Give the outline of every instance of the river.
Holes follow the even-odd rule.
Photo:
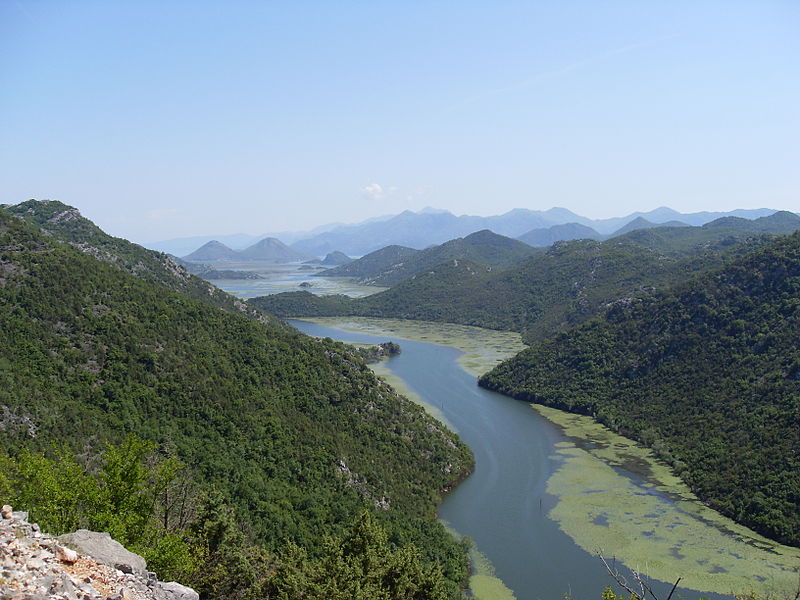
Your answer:
[[[518,600],[558,600],[567,594],[579,600],[599,599],[604,586],[613,582],[598,557],[580,548],[547,514],[559,500],[546,492],[547,482],[565,460],[558,450],[569,441],[560,430],[525,403],[479,388],[474,377],[462,369],[457,362],[460,351],[451,347],[416,341],[350,332],[301,321],[290,322],[306,334],[352,342],[377,343],[391,339],[401,345],[403,353],[389,359],[386,365],[408,388],[441,413],[475,454],[476,464],[475,472],[443,499],[439,516],[458,533],[472,538],[480,552],[490,560],[497,577],[510,589]],[[652,581],[659,599],[665,600],[671,585]],[[678,594],[685,599],[714,596],[680,588]],[[627,472],[625,476],[640,484],[635,473]]]

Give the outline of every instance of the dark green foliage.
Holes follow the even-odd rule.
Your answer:
[[[121,441],[128,432],[166,446],[206,484],[218,487],[242,519],[250,523],[254,537],[274,551],[286,539],[293,540],[313,554],[319,551],[322,533],[338,534],[365,506],[378,513],[394,538],[417,544],[426,564],[453,555],[460,557],[442,565],[452,591],[465,576],[463,554],[433,517],[439,495],[472,467],[469,450],[420,409],[377,380],[353,350],[332,340],[314,340],[270,319],[263,324],[144,280],[45,235],[0,209],[0,415],[4,432],[1,443],[10,454],[46,449],[52,440],[64,441],[73,451],[100,451],[106,440]]]
[[[419,552],[413,545],[398,549],[392,548],[385,531],[368,513],[363,513],[346,535],[326,539],[324,553],[318,558],[309,557],[303,549],[293,544],[288,545],[278,556],[278,573],[265,584],[266,597],[282,600],[294,600],[300,598],[311,600],[444,600],[449,597],[437,567],[424,567]]]
[[[603,243],[586,240],[558,243],[539,255],[505,270],[491,269],[466,259],[451,260],[428,269],[383,292],[355,300],[342,296],[317,297],[290,293],[251,299],[252,304],[278,316],[373,316],[449,322],[522,332],[527,342],[542,339],[555,332],[579,323],[597,314],[608,303],[622,297],[639,297],[721,265],[726,260],[767,243],[769,236],[730,228],[667,227],[636,231]]]
[[[363,360],[367,363],[373,363],[385,358],[396,355],[401,353],[401,347],[396,343],[389,341],[386,342],[366,347],[358,347],[357,350]]]
[[[16,205],[2,207],[7,211],[28,222],[54,238],[65,242],[87,254],[114,267],[124,270],[139,278],[185,294],[194,299],[231,312],[236,312],[255,319],[266,321],[272,318],[220,290],[203,279],[189,273],[182,262],[162,253],[146,249],[125,239],[112,237],[104,232],[91,221],[81,216],[77,209],[57,201],[44,201],[30,200]]]
[[[47,454],[25,450],[12,457],[0,449],[0,460],[3,476],[0,480],[0,495],[15,506],[24,507],[43,530],[57,536],[81,528],[107,532],[129,549],[145,557],[149,567],[167,579],[184,578],[196,569],[195,544],[191,544],[184,526],[188,521],[192,498],[187,499],[186,519],[163,519],[171,491],[189,481],[184,467],[177,459],[156,454],[154,444],[130,436],[118,445],[108,444],[98,456],[78,458],[62,446],[51,448]]]
[[[250,299],[247,303],[281,317],[304,316],[336,316],[358,314],[350,309],[353,299],[345,295],[328,295],[322,296],[306,291],[299,291],[295,292],[288,292]]]
[[[410,254],[402,253],[399,257],[388,263],[377,258],[385,259],[389,255],[398,253],[402,247],[385,248],[336,270],[338,273],[332,271],[316,274],[320,276],[337,276],[357,272],[360,283],[382,286],[391,286],[423,273],[445,262],[467,260],[490,268],[506,268],[523,261],[539,251],[520,241],[496,234],[488,230],[482,230],[462,238],[451,240],[443,244]]]
[[[415,249],[396,245],[390,245],[370,253],[358,259],[343,265],[316,274],[317,276],[336,277],[352,277],[360,279],[370,277],[385,270],[393,265],[406,260],[418,254],[420,251]]]
[[[671,465],[701,498],[719,511],[781,542],[800,545],[800,349],[800,233],[777,241],[719,270],[649,298],[616,300],[607,310],[605,316],[535,345],[482,377],[479,384],[517,398],[591,415],[617,431],[641,440]]]

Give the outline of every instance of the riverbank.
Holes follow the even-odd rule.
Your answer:
[[[558,445],[562,464],[548,482],[547,491],[561,499],[549,514],[576,543],[588,551],[615,557],[628,565],[637,565],[648,577],[668,581],[682,577],[681,584],[696,590],[732,594],[756,591],[761,595],[781,598],[798,590],[800,559],[800,549],[782,545],[757,534],[704,505],[674,473],[647,448],[610,430],[589,417],[538,405],[532,405],[537,412],[560,427],[570,441]],[[637,473],[643,480],[638,485],[625,476],[624,471]]]
[[[556,464],[546,483],[546,491],[556,499],[546,513],[578,546],[591,554],[603,552],[657,580],[672,582],[681,577],[681,587],[722,594],[754,592],[781,597],[797,589],[800,550],[776,544],[730,521],[700,503],[668,468],[656,460],[649,450],[626,438],[617,435],[589,418],[536,405],[536,412],[558,427],[566,437],[552,448],[550,457]],[[505,333],[436,323],[359,318],[326,318],[313,321],[342,330],[428,342],[457,348],[465,353],[457,358],[460,367],[475,377],[522,348],[522,343]],[[396,384],[398,379],[386,362],[381,368]],[[415,393],[403,382],[404,392]],[[476,590],[482,588],[476,578]]]
[[[318,317],[297,319],[350,332],[382,336],[388,336],[452,347],[464,353],[458,358],[458,364],[468,373],[477,378],[501,362],[516,355],[526,347],[518,333],[485,329],[476,327],[446,323],[363,317]]]

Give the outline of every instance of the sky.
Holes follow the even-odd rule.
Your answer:
[[[238,1],[169,0],[87,1],[0,0],[0,203],[16,203],[31,198],[59,200],[76,207],[110,233],[143,243],[182,236],[307,230],[329,222],[350,222],[432,206],[460,214],[497,215],[514,208],[545,209],[559,205],[591,218],[617,216],[666,205],[682,212],[766,207],[800,211],[800,3],[794,0],[544,1]]]

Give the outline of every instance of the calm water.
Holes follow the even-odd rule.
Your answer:
[[[323,272],[321,269],[299,264],[250,263],[227,263],[217,268],[250,271],[260,274],[263,278],[252,280],[211,280],[213,284],[227,292],[242,298],[249,298],[286,292],[307,291],[317,294],[343,294],[353,297],[362,297],[382,291],[387,288],[359,285],[354,279],[315,277],[315,273]]]
[[[493,564],[497,575],[515,594],[518,600],[538,599],[559,600],[567,593],[580,600],[599,600],[602,590],[611,580],[599,559],[580,548],[546,516],[556,499],[545,492],[548,478],[560,464],[554,444],[567,440],[557,428],[524,403],[479,388],[474,378],[460,368],[456,361],[460,352],[453,348],[426,343],[348,332],[301,321],[291,321],[293,325],[307,334],[355,342],[378,343],[391,339],[401,345],[403,353],[388,360],[387,366],[424,400],[440,409],[475,455],[476,471],[445,498],[440,508],[440,516],[461,534],[470,536]],[[660,599],[666,598],[670,585],[653,585]],[[700,593],[680,589],[680,596],[687,599],[698,598]]]

